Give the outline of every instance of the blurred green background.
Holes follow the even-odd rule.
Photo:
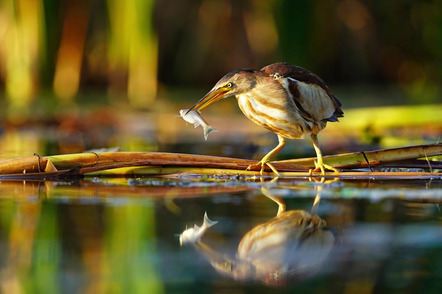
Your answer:
[[[66,144],[70,148],[49,148],[28,144],[12,147],[16,139],[6,138],[7,149],[25,148],[27,152],[8,152],[14,154],[27,153],[29,145],[44,153],[81,151],[85,149],[125,144],[121,133],[120,140],[97,142],[97,135],[84,136],[85,132],[95,127],[112,125],[112,130],[98,130],[106,135],[123,130],[130,134],[137,125],[146,124],[140,137],[145,138],[147,133],[154,132],[147,144],[139,144],[132,138],[129,150],[159,150],[161,146],[179,141],[182,134],[197,134],[200,141],[201,133],[185,126],[184,122],[173,118],[180,108],[188,107],[205,94],[222,75],[236,68],[260,68],[273,62],[286,61],[306,68],[321,76],[343,103],[346,116],[341,122],[343,132],[348,133],[357,126],[359,134],[355,141],[377,143],[386,127],[410,126],[418,118],[419,130],[421,137],[434,142],[441,132],[442,28],[442,0],[369,1],[349,0],[332,1],[254,0],[132,0],[0,0],[0,116],[3,122],[3,132],[9,134],[22,124],[37,123],[45,130],[51,127],[64,135],[75,133]],[[400,105],[430,105],[427,109],[391,108],[382,112],[370,108],[364,115],[351,113],[350,108]],[[221,116],[239,113],[235,103],[220,103],[206,112]],[[255,128],[243,117],[237,121],[246,124],[240,136],[250,135],[257,142]],[[223,128],[224,119],[215,117],[213,123],[225,134],[229,128]],[[141,109],[144,113],[131,121],[127,115],[118,120],[123,113],[133,115]],[[210,137],[213,142],[225,139],[221,132]],[[382,119],[393,117],[397,120],[386,125]],[[374,113],[379,113],[380,124],[375,123]],[[410,133],[409,129],[397,133],[402,136]],[[85,117],[81,110],[86,110],[90,115]],[[383,147],[400,145],[400,141]],[[336,124],[329,128],[332,135]],[[131,125],[128,130],[121,125]]]

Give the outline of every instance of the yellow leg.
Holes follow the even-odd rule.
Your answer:
[[[339,173],[339,171],[331,166],[324,164],[321,150],[320,150],[318,141],[317,136],[312,134],[311,136],[314,148],[316,152],[317,156],[317,161],[315,161],[315,169],[311,170],[310,171],[310,175],[311,173],[320,171],[322,175],[325,175],[325,169],[333,171],[333,173]]]
[[[265,165],[269,166],[274,173],[279,176],[279,172],[268,162],[270,162],[270,158],[275,155],[283,149],[286,143],[286,139],[285,138],[278,135],[279,144],[272,150],[263,157],[259,163],[255,164],[253,164],[247,167],[247,171],[253,168],[261,166],[260,174],[262,175],[265,167]]]
[[[261,190],[262,194],[267,197],[273,201],[277,204],[278,204],[278,208],[277,215],[278,216],[282,213],[286,211],[286,205],[284,201],[281,198],[271,195],[267,188],[262,187]]]
[[[321,196],[321,192],[323,187],[321,186],[316,186],[316,189],[317,193],[315,197],[314,202],[312,206],[311,212],[312,214],[316,214],[319,204]],[[324,179],[323,177],[322,179]]]

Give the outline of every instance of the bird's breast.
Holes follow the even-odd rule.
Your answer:
[[[257,124],[268,129],[277,134],[283,137],[293,139],[300,139],[306,134],[310,132],[311,128],[310,123],[302,118],[291,99],[282,88],[278,89],[261,88],[257,87],[257,88],[247,93],[237,95],[238,104],[244,115]]]

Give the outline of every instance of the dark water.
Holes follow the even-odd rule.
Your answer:
[[[123,179],[101,179],[93,178],[74,182],[0,182],[0,277],[1,293],[362,293],[442,293],[442,214],[440,206],[442,199],[442,184],[436,181],[376,181],[319,183],[305,179],[288,179],[275,182],[250,182],[220,179],[205,180],[190,178],[173,179],[155,178]],[[210,219],[219,222],[206,231],[199,242],[180,245],[179,235],[187,228],[202,224],[205,211]],[[282,205],[278,215],[278,201]]]

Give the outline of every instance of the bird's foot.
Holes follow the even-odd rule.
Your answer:
[[[246,170],[252,170],[258,167],[261,167],[260,171],[260,175],[263,175],[264,170],[266,164],[277,176],[281,175],[279,173],[269,161],[261,160],[261,161],[255,164],[252,164],[248,166]]]
[[[309,175],[312,176],[314,172],[321,172],[322,176],[326,174],[326,170],[329,170],[333,172],[333,174],[339,174],[339,171],[331,166],[323,163],[322,161],[316,162],[318,161],[314,161],[315,167],[314,169],[310,169],[309,171]]]

